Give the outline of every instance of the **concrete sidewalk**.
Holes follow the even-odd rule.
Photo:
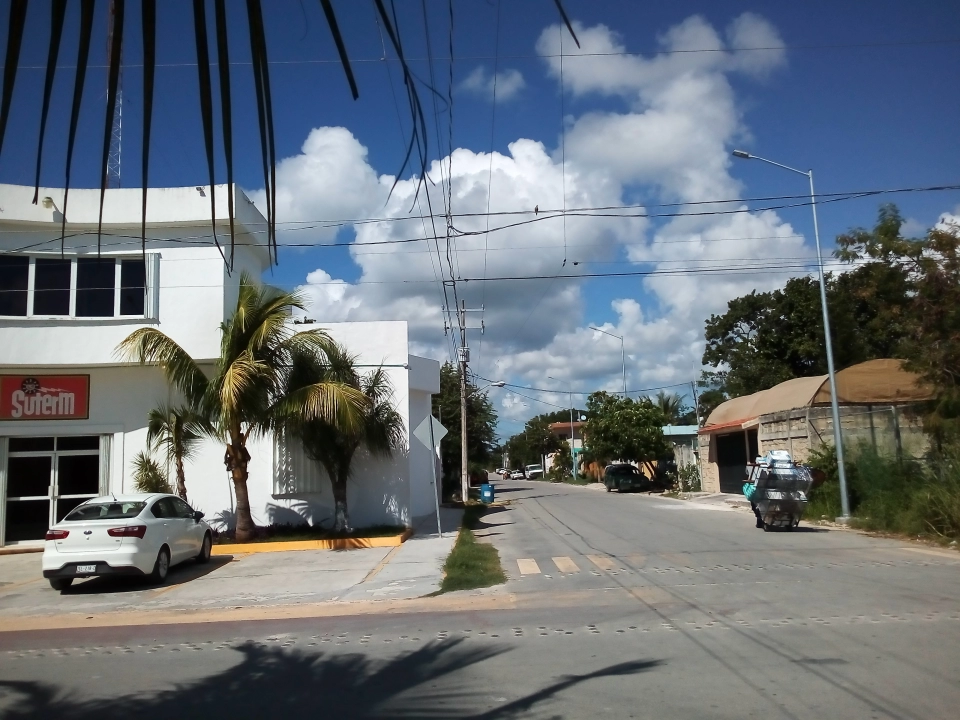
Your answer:
[[[442,567],[454,543],[462,514],[460,510],[441,508],[443,538],[437,536],[435,517],[418,524],[415,535],[399,547],[357,549],[344,551],[310,550],[216,557],[204,566],[190,561],[174,567],[163,585],[153,586],[131,578],[94,578],[78,581],[64,593],[52,590],[40,574],[40,554],[0,556],[0,623],[28,615],[95,614],[138,611],[219,609],[416,598],[438,590],[442,579]]]

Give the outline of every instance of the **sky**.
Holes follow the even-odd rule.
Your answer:
[[[412,126],[400,64],[377,25],[374,2],[334,2],[361,95],[353,101],[319,3],[275,0],[264,3],[276,132],[279,262],[262,279],[305,294],[308,315],[320,321],[407,320],[413,353],[448,361],[458,342],[445,329],[444,307],[456,297],[470,307],[468,338],[477,385],[503,379],[508,387],[488,389],[504,440],[537,413],[585,404],[587,392],[621,390],[621,341],[590,326],[623,337],[627,389],[634,398],[664,389],[686,395],[701,370],[704,322],[739,295],[782,287],[789,277],[816,271],[808,178],[766,164],[732,158],[736,148],[815,174],[821,242],[828,257],[838,233],[873,225],[880,202],[895,202],[906,219],[905,234],[920,235],[946,213],[960,215],[960,191],[920,189],[960,184],[960,96],[954,87],[960,74],[959,5],[953,0],[810,0],[803,2],[564,0],[581,46],[577,47],[550,0],[454,0],[437,0],[396,0],[396,13],[427,122],[428,181],[409,165],[398,179]],[[208,184],[199,108],[191,3],[167,0],[159,4],[158,66],[149,180],[152,187]],[[11,118],[0,162],[0,182],[32,184],[49,25],[45,3],[30,8]],[[244,5],[229,2],[235,181],[263,208],[264,189]],[[74,161],[73,186],[97,187],[105,110],[106,2],[101,0]],[[124,44],[122,186],[140,187],[142,91],[139,3],[129,3]],[[41,184],[62,187],[78,28],[78,4],[70,3],[44,151]],[[227,180],[217,115],[217,181]],[[444,208],[448,193],[454,237],[448,244]],[[874,190],[910,190],[850,199],[847,194]],[[0,22],[7,23],[10,2],[0,2]]]

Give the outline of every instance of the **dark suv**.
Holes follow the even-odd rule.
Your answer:
[[[607,465],[604,472],[604,482],[607,492],[615,490],[622,492],[637,489],[643,489],[649,487],[650,481],[635,467],[625,463]]]

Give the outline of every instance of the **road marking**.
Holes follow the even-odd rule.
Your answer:
[[[576,573],[580,571],[579,567],[575,563],[570,557],[563,556],[565,557],[553,557],[552,560],[560,572],[565,573]]]
[[[518,559],[517,562],[520,574],[522,575],[535,574],[540,574],[541,571],[537,563],[534,559]]]
[[[585,556],[598,567],[602,570],[606,570],[608,571],[616,569],[616,565],[614,560],[608,556],[590,555]]]

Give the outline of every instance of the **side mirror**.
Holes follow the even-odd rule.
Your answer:
[[[204,516],[205,515],[203,512],[199,511],[195,511],[194,514],[194,518],[195,522],[199,522]]]

